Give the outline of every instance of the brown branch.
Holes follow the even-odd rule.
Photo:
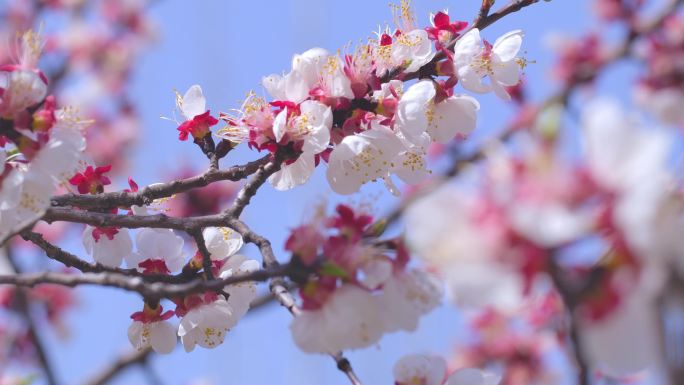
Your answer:
[[[189,178],[148,186],[137,192],[113,192],[93,195],[68,194],[52,197],[52,206],[74,206],[82,208],[97,209],[120,207],[128,207],[132,205],[149,205],[156,199],[167,197],[193,189],[203,187],[215,182],[227,180],[238,181],[256,172],[270,160],[270,154],[241,166],[234,166],[224,170],[211,168],[202,174]]]
[[[89,263],[70,253],[56,246],[45,240],[41,234],[33,232],[25,232],[21,234],[24,239],[31,242],[43,250],[48,257],[61,263],[68,267],[75,268],[84,273],[114,273],[127,276],[137,277],[150,282],[183,283],[188,282],[196,278],[196,275],[186,274],[182,273],[177,275],[151,274],[144,274],[135,269],[126,269],[110,267],[97,263]]]
[[[570,286],[563,277],[564,273],[554,257],[550,256],[548,259],[549,263],[548,273],[552,280],[556,289],[562,298],[567,308],[569,320],[569,335],[572,345],[572,349],[576,365],[577,365],[579,382],[580,385],[589,385],[591,382],[591,375],[587,358],[586,358],[579,333],[579,329],[577,323],[577,319],[575,311],[582,298],[582,293],[588,290],[582,287],[578,288]]]
[[[211,255],[207,247],[204,239],[203,234],[201,229],[196,229],[190,233],[193,237],[197,246],[198,250],[202,256],[202,260],[204,273],[207,280],[213,280],[214,278],[212,267]]]
[[[47,210],[43,220],[49,223],[60,221],[88,224],[92,226],[103,227],[144,228],[162,228],[179,230],[189,232],[200,228],[222,226],[226,219],[226,216],[221,214],[193,217],[171,217],[164,214],[148,215],[121,215],[115,214],[75,210],[66,208],[52,208]]]
[[[504,17],[521,10],[526,7],[541,1],[539,0],[516,0],[512,1],[507,5],[493,13],[489,14],[489,9],[494,3],[494,1],[488,0],[483,0],[483,2],[490,2],[489,6],[486,10],[486,17],[478,17],[474,22],[471,28],[477,28],[481,30],[486,28]]]
[[[144,297],[151,300],[165,298],[183,297],[190,294],[211,291],[219,291],[227,286],[250,281],[261,282],[274,277],[290,276],[292,270],[289,265],[277,265],[268,268],[244,274],[210,280],[196,279],[186,283],[147,282],[142,278],[107,272],[74,274],[51,272],[30,273],[13,275],[0,275],[0,284],[9,284],[17,286],[32,287],[42,284],[53,284],[70,287],[85,285],[94,285],[118,288],[139,293]]]
[[[226,216],[238,218],[244,209],[249,203],[251,199],[270,176],[279,171],[285,158],[279,154],[273,161],[268,163],[264,166],[259,168],[251,180],[243,186],[243,187],[238,193],[233,205],[225,211]]]

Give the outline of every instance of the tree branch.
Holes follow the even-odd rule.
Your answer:
[[[278,265],[245,274],[210,280],[196,279],[186,283],[147,282],[140,277],[133,277],[112,272],[72,274],[53,272],[30,273],[14,275],[0,275],[0,284],[9,284],[17,286],[32,287],[42,284],[53,284],[70,287],[85,285],[97,285],[118,288],[129,291],[137,292],[147,299],[155,299],[181,297],[191,294],[209,291],[219,291],[227,286],[250,281],[261,282],[274,277],[288,276],[292,270],[290,265]]]
[[[215,182],[227,180],[238,181],[256,172],[269,161],[272,155],[267,155],[259,159],[240,166],[234,166],[224,170],[211,168],[202,174],[193,177],[160,184],[155,184],[148,186],[137,192],[113,192],[93,195],[68,194],[52,197],[52,206],[73,206],[90,209],[99,209],[119,207],[129,207],[133,205],[149,205],[156,199],[167,197],[193,189],[203,187]]]
[[[45,240],[41,234],[33,232],[25,232],[21,234],[24,239],[31,242],[43,250],[49,258],[62,263],[66,266],[75,268],[84,273],[114,273],[127,276],[137,277],[150,282],[183,283],[193,280],[197,276],[182,273],[176,276],[161,274],[144,274],[135,269],[126,269],[110,267],[97,263],[89,263],[72,254],[67,252]]]
[[[193,237],[197,246],[198,250],[202,256],[202,260],[204,273],[207,280],[213,280],[214,278],[212,267],[211,255],[206,245],[201,229],[196,229],[198,230],[194,230],[190,233]]]
[[[259,169],[251,180],[243,186],[243,187],[238,193],[233,205],[224,212],[226,216],[238,218],[244,209],[249,203],[251,199],[270,176],[279,171],[285,158],[279,155],[275,159]]]

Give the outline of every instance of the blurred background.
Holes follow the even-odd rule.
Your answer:
[[[0,14],[10,39],[9,24],[21,22],[22,12],[39,15],[30,19],[51,39],[46,46],[45,66],[58,76],[63,58],[48,55],[62,48],[87,51],[90,44],[103,44],[102,59],[108,61],[99,74],[121,72],[103,84],[88,67],[89,58],[71,59],[69,73],[58,85],[70,103],[92,113],[97,122],[91,130],[96,142],[93,146],[108,157],[97,161],[114,163],[116,176],[109,190],[126,189],[128,176],[141,186],[203,171],[207,161],[192,143],[177,140],[176,124],[160,117],[174,117],[174,90],[185,91],[192,83],[201,85],[213,114],[239,107],[249,89],[264,95],[260,82],[263,76],[289,70],[292,55],[316,46],[345,53],[386,25],[394,25],[387,1],[284,0],[280,1],[158,0],[143,4],[143,0],[88,1],[74,16],[67,10],[50,9],[61,1],[47,1],[37,13],[29,0],[0,0]],[[218,349],[198,349],[187,355],[180,346],[171,355],[153,355],[146,366],[133,366],[112,380],[111,384],[331,384],[348,383],[328,357],[304,354],[293,343],[289,332],[290,314],[273,303],[249,313]],[[104,288],[79,287],[74,292],[75,305],[60,315],[59,327],[40,326],[50,360],[60,384],[81,384],[131,348],[126,337],[130,314],[140,309],[142,303],[137,295]],[[525,30],[524,56],[531,62],[525,72],[526,89],[531,100],[542,100],[561,85],[552,79],[554,35],[578,36],[592,30],[596,22],[589,0],[541,2],[505,18],[482,33],[490,42],[506,31],[519,28]],[[399,202],[379,184],[365,185],[361,192],[350,197],[334,196],[325,180],[325,168],[318,168],[310,184],[281,193],[266,184],[242,216],[253,229],[271,239],[277,255],[287,258],[282,247],[290,229],[307,219],[316,203],[326,199],[330,208],[336,201],[369,207],[374,215],[381,216]],[[417,332],[412,334],[400,332],[385,336],[376,346],[346,355],[365,384],[392,384],[392,367],[398,358],[409,353],[434,353],[449,357],[469,336],[461,314],[453,306],[444,306],[424,317]],[[490,94],[477,97],[482,106],[476,131],[463,145],[472,149],[511,119],[516,109]],[[448,9],[452,19],[472,21],[481,3],[476,0],[415,0],[413,4],[418,24],[427,27],[430,13]],[[631,98],[627,80],[635,69],[628,63],[617,65],[609,76],[600,78],[596,88],[628,103]],[[133,49],[100,42],[96,36],[107,36],[113,27],[98,14],[100,7],[108,8],[113,20],[129,11],[127,26],[137,32],[118,43]],[[78,255],[85,256],[80,240],[80,229],[57,229],[61,246]],[[221,162],[224,167],[256,159],[260,155],[242,145]],[[14,251],[27,267],[44,262],[34,252],[18,244]],[[10,373],[41,373],[30,365],[15,362],[4,370]],[[551,353],[544,358],[561,370],[567,363],[562,353]],[[230,197],[235,187],[227,184],[214,193]],[[258,259],[254,246],[246,246],[243,253]],[[35,383],[46,383],[38,377]]]

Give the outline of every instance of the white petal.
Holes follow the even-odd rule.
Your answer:
[[[287,121],[288,111],[285,107],[276,117],[273,122],[273,132],[275,136],[276,141],[279,143],[287,132]]]
[[[496,40],[492,48],[492,52],[498,56],[501,61],[506,62],[513,60],[519,52],[524,34],[522,30],[513,30],[503,35]]]
[[[131,344],[135,349],[140,350],[146,347],[147,345],[143,343],[142,335],[144,326],[144,324],[138,321],[133,321],[129,327],[127,333],[129,340]]]
[[[500,83],[505,86],[513,86],[519,83],[520,77],[520,68],[517,62],[513,61],[505,62],[501,62],[498,60],[492,60],[492,67],[494,80]]]
[[[183,97],[181,108],[182,114],[189,120],[193,118],[206,112],[206,101],[203,95],[201,87],[198,85],[193,85],[188,89]]]
[[[300,103],[306,99],[309,95],[309,86],[303,76],[298,72],[293,71],[284,77],[286,100],[296,103]]]
[[[382,318],[374,296],[361,288],[351,285],[344,285],[332,294],[325,305],[321,309],[313,311],[303,311],[301,315],[294,318],[290,327],[295,341],[299,348],[306,352],[333,353],[343,350],[367,347],[378,341],[382,334]],[[351,307],[356,310],[353,314],[348,311]]]
[[[316,101],[307,101],[302,102],[300,107],[302,116],[306,116],[306,124],[309,132],[304,142],[302,152],[310,152],[314,154],[320,153],[326,149],[330,141],[330,129],[332,125],[332,112],[330,107]]]
[[[218,260],[222,260],[236,253],[243,245],[243,239],[239,233],[227,227],[210,227],[203,230],[203,235],[207,248],[211,255],[212,259]]]
[[[82,241],[84,248],[88,254],[92,254],[93,246],[95,240],[92,236],[92,233],[94,229],[92,226],[86,226],[82,235]]]
[[[533,203],[533,204],[521,202],[511,207],[510,214],[511,223],[516,231],[540,245],[550,247],[554,247],[576,239],[590,231],[594,222],[594,218],[590,213],[579,210],[572,210],[559,204],[550,203],[546,204]]]
[[[394,331],[398,330],[415,331],[418,325],[421,316],[429,312],[438,306],[444,293],[443,285],[434,275],[415,269],[408,272],[402,272],[386,282],[380,301],[386,320],[385,331]]]
[[[408,139],[414,138],[419,136],[426,131],[428,123],[428,117],[427,112],[430,107],[436,93],[433,83],[429,80],[423,80],[411,86],[402,96],[398,104],[396,115],[396,126],[404,135]]]
[[[426,167],[427,163],[425,159],[425,150],[418,147],[410,148],[398,155],[392,162],[395,166],[392,170],[401,180],[408,184],[418,184],[425,180],[430,174]]]
[[[660,358],[660,338],[658,331],[660,327],[656,317],[657,311],[655,306],[645,293],[637,292],[628,296],[622,306],[604,319],[583,324],[580,330],[580,337],[586,354],[593,365],[603,368],[610,374],[618,375],[627,375],[650,367],[655,368]]]
[[[434,141],[442,143],[446,143],[453,139],[456,134],[467,135],[471,133],[476,126],[477,111],[480,107],[478,100],[466,95],[455,95],[435,105],[433,117],[428,127],[427,131]]]
[[[305,183],[313,173],[315,168],[315,157],[313,153],[302,153],[296,161],[288,165],[284,164],[282,165],[280,170],[269,177],[269,182],[278,190],[288,190]]]
[[[491,86],[495,93],[498,97],[505,101],[507,101],[511,100],[511,97],[505,89],[502,84],[498,82],[494,79],[492,79],[491,84]]]
[[[467,90],[478,93],[482,94],[487,93],[492,91],[492,85],[484,84],[482,80],[482,74],[468,66],[458,70],[460,71],[458,73],[459,80],[462,86]]]
[[[266,77],[262,78],[262,85],[271,96],[276,100],[286,100],[285,88],[285,84],[284,80],[282,76],[275,74],[273,74]]]
[[[483,45],[478,28],[474,28],[459,38],[454,47],[454,63],[457,69],[457,70],[464,67],[469,67],[472,62],[474,56],[478,55],[483,50]],[[460,70],[459,75],[460,77]]]
[[[173,327],[170,323],[164,321],[152,323],[150,326],[150,343],[152,347],[157,353],[164,354],[171,353],[175,348],[177,341],[176,333]]]

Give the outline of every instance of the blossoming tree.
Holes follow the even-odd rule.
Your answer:
[[[133,293],[141,302],[125,316],[131,319],[127,333],[133,352],[116,360],[90,383],[103,385],[129,365],[146,361],[149,355],[217,348],[254,308],[277,302],[292,315],[289,327],[293,343],[303,352],[328,356],[352,385],[364,384],[345,353],[377,345],[387,333],[417,331],[422,317],[440,306],[455,306],[464,316],[470,338],[459,342],[451,358],[420,351],[397,360],[392,375],[396,385],[462,385],[683,383],[684,207],[679,172],[684,121],[684,19],[680,0],[592,0],[603,27],[619,29],[622,36],[609,40],[602,32],[555,42],[559,60],[553,71],[562,87],[542,102],[527,97],[524,71],[537,70],[524,52],[525,26],[494,37],[487,27],[531,7],[543,7],[538,0],[480,1],[475,15],[454,15],[443,9],[417,17],[406,0],[392,7],[395,21],[356,46],[338,52],[315,47],[293,56],[290,68],[262,78],[263,91],[249,92],[240,106],[221,105],[213,109],[197,83],[175,97],[176,112],[164,133],[192,146],[206,158],[206,172],[179,171],[178,176],[142,187],[121,155],[137,136],[135,104],[126,93],[130,70],[153,36],[144,1],[57,1],[10,1],[3,10],[0,35],[14,38],[0,55],[0,278],[0,384],[28,383],[34,378],[4,371],[18,362],[30,362],[49,385],[60,384],[41,340],[41,325],[58,327],[60,316],[76,302],[70,288],[91,284]],[[320,168],[332,193],[342,196],[356,195],[367,184],[382,184],[392,195],[394,210],[380,215],[359,204],[317,205],[303,223],[287,230],[284,255],[276,255],[268,234],[257,233],[243,214],[259,191],[304,189]],[[631,109],[589,90],[619,60],[638,63]],[[475,147],[468,141],[480,127],[478,116],[498,113],[481,107],[478,97],[490,93],[517,111],[515,119]],[[43,32],[40,19],[68,15],[67,28]],[[253,160],[239,165],[231,157],[238,148],[251,150]],[[37,250],[51,263],[29,264],[22,255]],[[241,254],[244,244],[257,246],[259,260]],[[63,247],[78,231],[82,247]],[[118,184],[130,172],[127,185]]]

